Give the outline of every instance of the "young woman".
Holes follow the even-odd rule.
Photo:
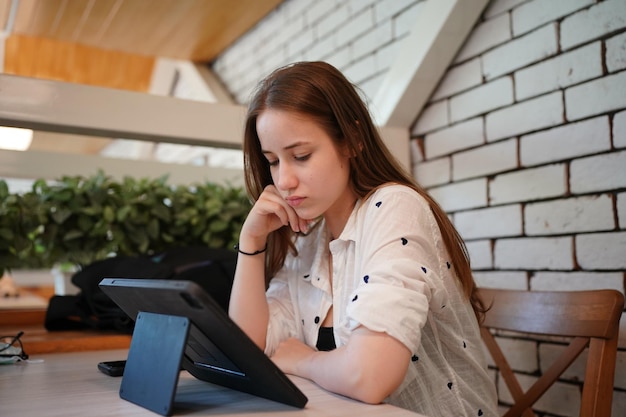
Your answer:
[[[496,415],[496,393],[486,367],[478,326],[484,307],[477,295],[464,244],[443,210],[398,164],[383,143],[366,108],[352,84],[337,69],[323,62],[306,62],[283,67],[261,82],[249,105],[243,146],[247,189],[255,202],[242,228],[238,247],[239,253],[229,312],[234,321],[287,373],[311,379],[325,389],[369,403],[386,402],[432,416],[466,416]]]

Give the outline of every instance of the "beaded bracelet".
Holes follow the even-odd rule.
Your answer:
[[[239,244],[234,245],[234,249],[238,251],[240,253],[245,255],[252,256],[260,254],[266,251],[267,249],[267,243],[263,249],[255,251],[255,252],[246,252],[242,251],[239,247]]]

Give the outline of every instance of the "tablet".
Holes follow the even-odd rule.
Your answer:
[[[190,324],[187,334],[186,342],[182,350],[182,367],[198,379],[299,408],[303,408],[307,402],[307,398],[295,385],[229,317],[225,311],[196,283],[190,281],[106,278],[99,283],[102,290],[131,318],[136,321],[140,313],[155,313],[159,315],[187,318]],[[132,351],[134,339],[131,343]]]

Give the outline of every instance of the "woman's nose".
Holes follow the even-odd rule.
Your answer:
[[[278,171],[278,177],[274,181],[277,187],[282,190],[287,190],[295,188],[297,184],[297,178],[292,168],[286,163],[280,163]]]

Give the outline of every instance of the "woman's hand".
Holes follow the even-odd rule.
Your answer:
[[[295,211],[285,200],[280,194],[274,185],[268,185],[261,194],[249,213],[245,221],[240,235],[245,239],[251,239],[253,243],[265,242],[269,234],[280,227],[289,225],[294,232],[306,231],[308,227],[308,221],[299,217]],[[260,248],[250,248],[243,246],[244,250],[252,251]]]
[[[294,375],[304,376],[302,371],[299,369],[304,362],[312,358],[312,356],[318,353],[317,351],[295,338],[290,338],[281,342],[276,349],[271,359],[283,372]]]

